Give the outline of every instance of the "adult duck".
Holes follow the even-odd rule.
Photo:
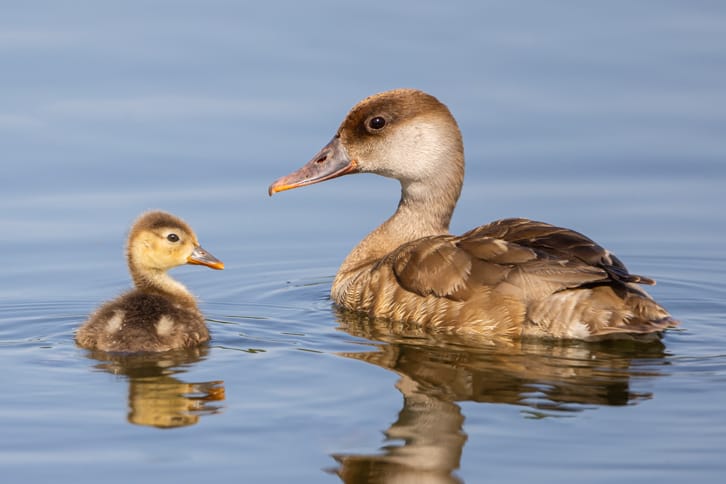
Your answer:
[[[127,242],[127,261],[135,288],[112,301],[105,303],[77,330],[76,340],[79,345],[85,348],[110,352],[157,352],[197,346],[209,339],[209,333],[202,314],[199,310],[195,298],[184,285],[170,277],[167,270],[183,264],[200,264],[216,269],[223,269],[224,264],[201,247],[193,230],[184,221],[166,212],[154,211],[143,214],[132,226]]]
[[[462,187],[464,175],[464,154],[461,133],[449,109],[434,97],[416,89],[398,89],[367,97],[351,109],[331,141],[303,167],[271,184],[269,194],[328,180],[351,173],[373,173],[400,180],[402,197],[394,214],[354,248],[341,265],[332,285],[331,297],[337,305],[376,317],[426,326],[429,330],[509,337],[537,336],[555,338],[593,339],[609,335],[658,333],[678,323],[637,284],[655,284],[651,279],[629,273],[624,264],[608,251],[576,231],[522,218],[498,220],[455,237],[448,232],[450,220]]]

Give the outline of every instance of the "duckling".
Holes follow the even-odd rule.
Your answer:
[[[220,270],[224,268],[224,264],[201,247],[193,230],[178,217],[162,211],[153,211],[141,215],[133,225],[129,233],[126,252],[129,269],[135,288],[98,308],[77,331],[76,340],[81,347],[110,352],[157,352],[192,347],[209,340],[209,333],[203,317],[197,306],[195,297],[179,282],[170,277],[167,272],[171,268],[184,264],[197,264]]]
[[[302,168],[270,184],[269,194],[325,181],[347,174],[372,173],[400,180],[402,197],[394,214],[366,237],[346,256],[331,286],[331,299],[340,307],[399,322],[412,323],[437,331],[486,334],[511,338],[530,336],[569,339],[594,339],[609,335],[655,335],[679,323],[636,284],[654,284],[654,280],[629,273],[623,262],[580,232],[522,218],[498,220],[457,236],[449,234],[449,224],[464,181],[464,152],[460,129],[448,108],[433,96],[415,89],[398,89],[369,96],[351,109],[331,141]]]

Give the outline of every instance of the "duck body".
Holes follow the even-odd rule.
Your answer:
[[[77,332],[77,342],[83,347],[105,351],[124,352],[156,352],[196,346],[209,340],[209,332],[202,314],[195,305],[180,304],[168,295],[140,290],[132,290],[103,305],[90,317],[88,322]]]
[[[158,352],[193,347],[209,340],[209,332],[202,314],[199,310],[194,296],[180,283],[171,278],[167,273],[168,269],[185,263],[205,265],[217,269],[223,268],[223,264],[201,248],[193,231],[180,219],[164,212],[149,212],[138,219],[130,232],[127,253],[130,271],[136,287],[97,309],[79,329],[76,334],[76,342],[84,348],[112,352]]]
[[[637,284],[654,284],[650,278],[630,274],[624,264],[610,252],[576,231],[522,218],[500,220],[476,228],[458,237],[450,234],[448,228],[463,182],[464,166],[463,145],[458,127],[447,107],[428,94],[412,89],[396,89],[366,98],[352,109],[331,141],[301,169],[272,183],[269,194],[357,172],[371,172],[400,180],[402,196],[395,214],[360,242],[344,260],[332,284],[331,297],[336,304],[374,317],[420,325],[434,331],[485,334],[510,338],[533,336],[555,338],[591,339],[614,335],[652,335],[679,324]]]
[[[571,339],[588,339],[594,336],[653,333],[671,326],[674,320],[636,284],[652,282],[648,279],[630,274],[617,258],[581,234],[544,223],[520,218],[500,220],[477,228],[460,236],[444,235],[426,237],[404,244],[381,258],[349,271],[341,271],[337,274],[331,292],[333,300],[340,306],[365,312],[370,316],[421,324],[435,331],[486,334],[510,338],[531,336]]]

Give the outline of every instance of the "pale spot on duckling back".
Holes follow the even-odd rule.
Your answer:
[[[114,333],[118,331],[122,328],[125,314],[124,311],[118,310],[113,312],[113,315],[108,320],[106,326],[106,331],[109,333]]]
[[[156,325],[156,332],[160,337],[169,336],[173,332],[175,324],[174,320],[170,317],[164,314],[159,320]]]

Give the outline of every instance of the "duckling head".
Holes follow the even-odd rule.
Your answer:
[[[130,270],[135,279],[137,275],[152,273],[165,272],[174,267],[185,264],[193,264],[202,265],[215,269],[224,269],[224,264],[200,246],[196,235],[189,225],[179,218],[166,212],[158,211],[152,211],[144,214],[135,222],[129,234],[127,251]]]

